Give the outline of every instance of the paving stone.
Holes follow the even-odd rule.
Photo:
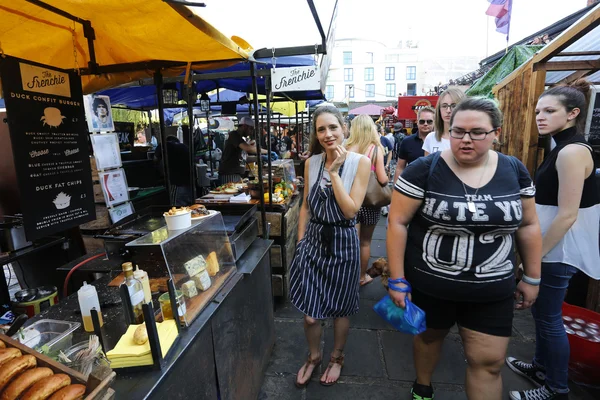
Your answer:
[[[304,332],[302,321],[275,321],[276,340],[275,344],[269,365],[267,369],[267,375],[273,375],[277,373],[281,373],[296,374],[304,361],[306,360],[308,349]]]
[[[381,300],[387,293],[386,288],[382,285],[380,277],[375,277],[371,283],[361,287],[360,290],[361,307],[363,307],[362,301],[365,299],[377,301]]]
[[[260,392],[258,396],[258,400],[301,400],[304,392],[304,389],[297,388],[294,383],[294,376],[286,375],[279,375],[277,376],[265,376],[265,378]]]
[[[412,336],[405,333],[384,331],[380,333],[382,337],[382,342],[386,367],[389,378],[395,380],[413,381],[415,377],[413,358]],[[446,339],[444,344],[440,361],[433,376],[433,383],[437,383],[456,384],[460,385],[464,384],[465,378],[466,362],[463,353],[462,347],[457,336],[453,335],[449,335]]]
[[[379,258],[380,257],[387,257],[386,242],[385,240],[372,240],[371,247],[371,257]]]
[[[321,400],[325,399],[330,400],[389,400],[408,399],[410,396],[410,389],[374,384],[364,384],[344,383],[343,379],[335,385],[331,387],[325,387],[319,384],[315,385],[309,385],[306,390],[306,400]],[[466,400],[464,393],[439,390],[436,393],[436,399],[447,400]]]
[[[531,341],[535,341],[535,323],[533,318],[529,309],[525,310],[515,310],[513,322],[513,330],[516,330],[525,339]]]
[[[276,318],[287,319],[302,320],[304,316],[297,308],[287,301],[286,303],[278,304],[276,306],[274,316]]]
[[[373,306],[380,300],[361,299],[358,313],[350,317],[350,326],[353,328],[373,329],[384,330],[396,330],[379,316],[373,309]],[[373,282],[370,286],[378,284],[379,283]]]
[[[345,348],[345,361],[341,376],[351,376],[381,378],[385,378],[384,366],[381,359],[377,333],[376,331],[372,331],[356,329],[350,329],[348,339]],[[324,355],[324,370],[327,366],[325,361],[328,361],[330,354],[334,347],[334,340],[333,329],[329,329],[325,334]]]
[[[506,399],[510,390],[526,390],[535,388],[536,386],[528,380],[518,375],[508,368],[505,363],[502,370],[503,386],[503,392]],[[535,350],[534,344],[530,342],[525,342],[512,339],[510,340],[507,352],[507,357],[509,356],[517,358],[521,360],[529,362],[532,360]]]
[[[374,233],[372,239],[375,240],[386,240],[387,236],[387,228],[386,230],[385,225],[383,226],[379,226],[379,225],[375,228]]]

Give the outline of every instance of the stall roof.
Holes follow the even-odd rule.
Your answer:
[[[0,0],[0,47],[5,54],[65,69],[80,69],[83,74],[98,72],[102,75],[81,76],[85,92],[89,93],[135,80],[152,77],[157,68],[163,68],[163,74],[168,76],[179,75],[189,61],[195,69],[213,69],[249,58],[247,52],[181,3],[152,0],[46,0]],[[56,9],[58,13],[49,10],[46,6]]]
[[[377,115],[377,116],[381,115],[381,112],[384,108],[374,104],[368,104],[357,108],[355,108],[349,111],[349,114],[354,115],[359,115],[364,114],[372,116]]]

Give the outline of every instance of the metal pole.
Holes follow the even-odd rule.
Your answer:
[[[262,223],[263,238],[268,240],[269,234],[267,230],[267,224],[264,200],[264,189],[262,169],[262,162],[260,158],[262,152],[260,140],[260,137],[255,141],[257,153],[258,171],[258,178],[260,190],[260,199]],[[253,97],[253,106],[255,126],[255,136],[260,136],[256,134],[259,128],[258,121],[258,92],[256,74],[256,66],[255,62],[250,62]]]
[[[155,71],[154,78],[155,84],[157,89],[157,93],[159,121],[159,126],[161,141],[161,152],[162,156],[165,175],[165,181],[168,195],[169,199],[169,203],[171,206],[171,184],[169,174],[167,145],[166,134],[166,130],[164,118],[164,101],[162,92],[163,88],[162,75],[159,69]]]
[[[194,204],[196,199],[195,190],[195,181],[194,177],[195,173],[195,151],[193,130],[194,124],[194,117],[193,108],[195,101],[195,94],[193,82],[193,78],[188,86],[188,97],[187,101],[188,109],[188,126],[189,130],[188,135],[188,144],[190,153],[189,156],[190,182],[191,197],[191,204]],[[192,79],[194,74],[192,70],[190,73]]]
[[[304,152],[303,139],[304,141],[304,114],[302,111],[301,118],[301,127],[300,142],[297,143],[298,146],[300,146],[301,152]]]
[[[267,138],[267,147],[268,155],[267,153],[268,161],[268,170],[269,192],[269,205],[272,206],[272,194],[273,190],[272,169],[271,153],[272,149],[271,140],[272,139],[270,122],[271,124],[271,111],[270,104],[271,90],[269,89],[270,85],[270,77],[267,77],[265,81],[266,97],[266,108]]]
[[[296,115],[295,118],[296,122],[295,126],[296,132],[296,157],[299,158],[299,153],[300,155],[299,148],[299,142],[300,144],[299,135],[299,131],[300,133],[298,122],[298,103],[296,100],[295,105],[295,111]]]
[[[210,176],[213,177],[213,171],[212,150],[212,142],[210,128],[209,118],[210,114],[210,110],[209,109],[206,113],[207,128],[208,142],[209,161],[210,171]]]

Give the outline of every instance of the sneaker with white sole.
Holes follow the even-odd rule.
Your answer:
[[[568,400],[568,393],[558,393],[554,391],[545,385],[541,387],[534,389],[522,391],[513,391],[509,392],[510,399],[513,400]]]
[[[505,361],[508,367],[517,374],[522,376],[526,378],[538,386],[543,386],[545,383],[545,372],[531,363],[527,363],[517,359],[513,357],[507,357]]]

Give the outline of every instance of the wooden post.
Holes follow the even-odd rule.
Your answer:
[[[538,149],[538,131],[534,111],[539,97],[543,92],[545,88],[545,83],[546,75],[545,64],[533,64],[533,69],[526,106],[524,112],[526,113],[525,118],[525,128],[523,134],[523,139],[522,156],[521,161],[527,166],[529,171],[533,176],[538,165],[542,160],[536,157]]]

